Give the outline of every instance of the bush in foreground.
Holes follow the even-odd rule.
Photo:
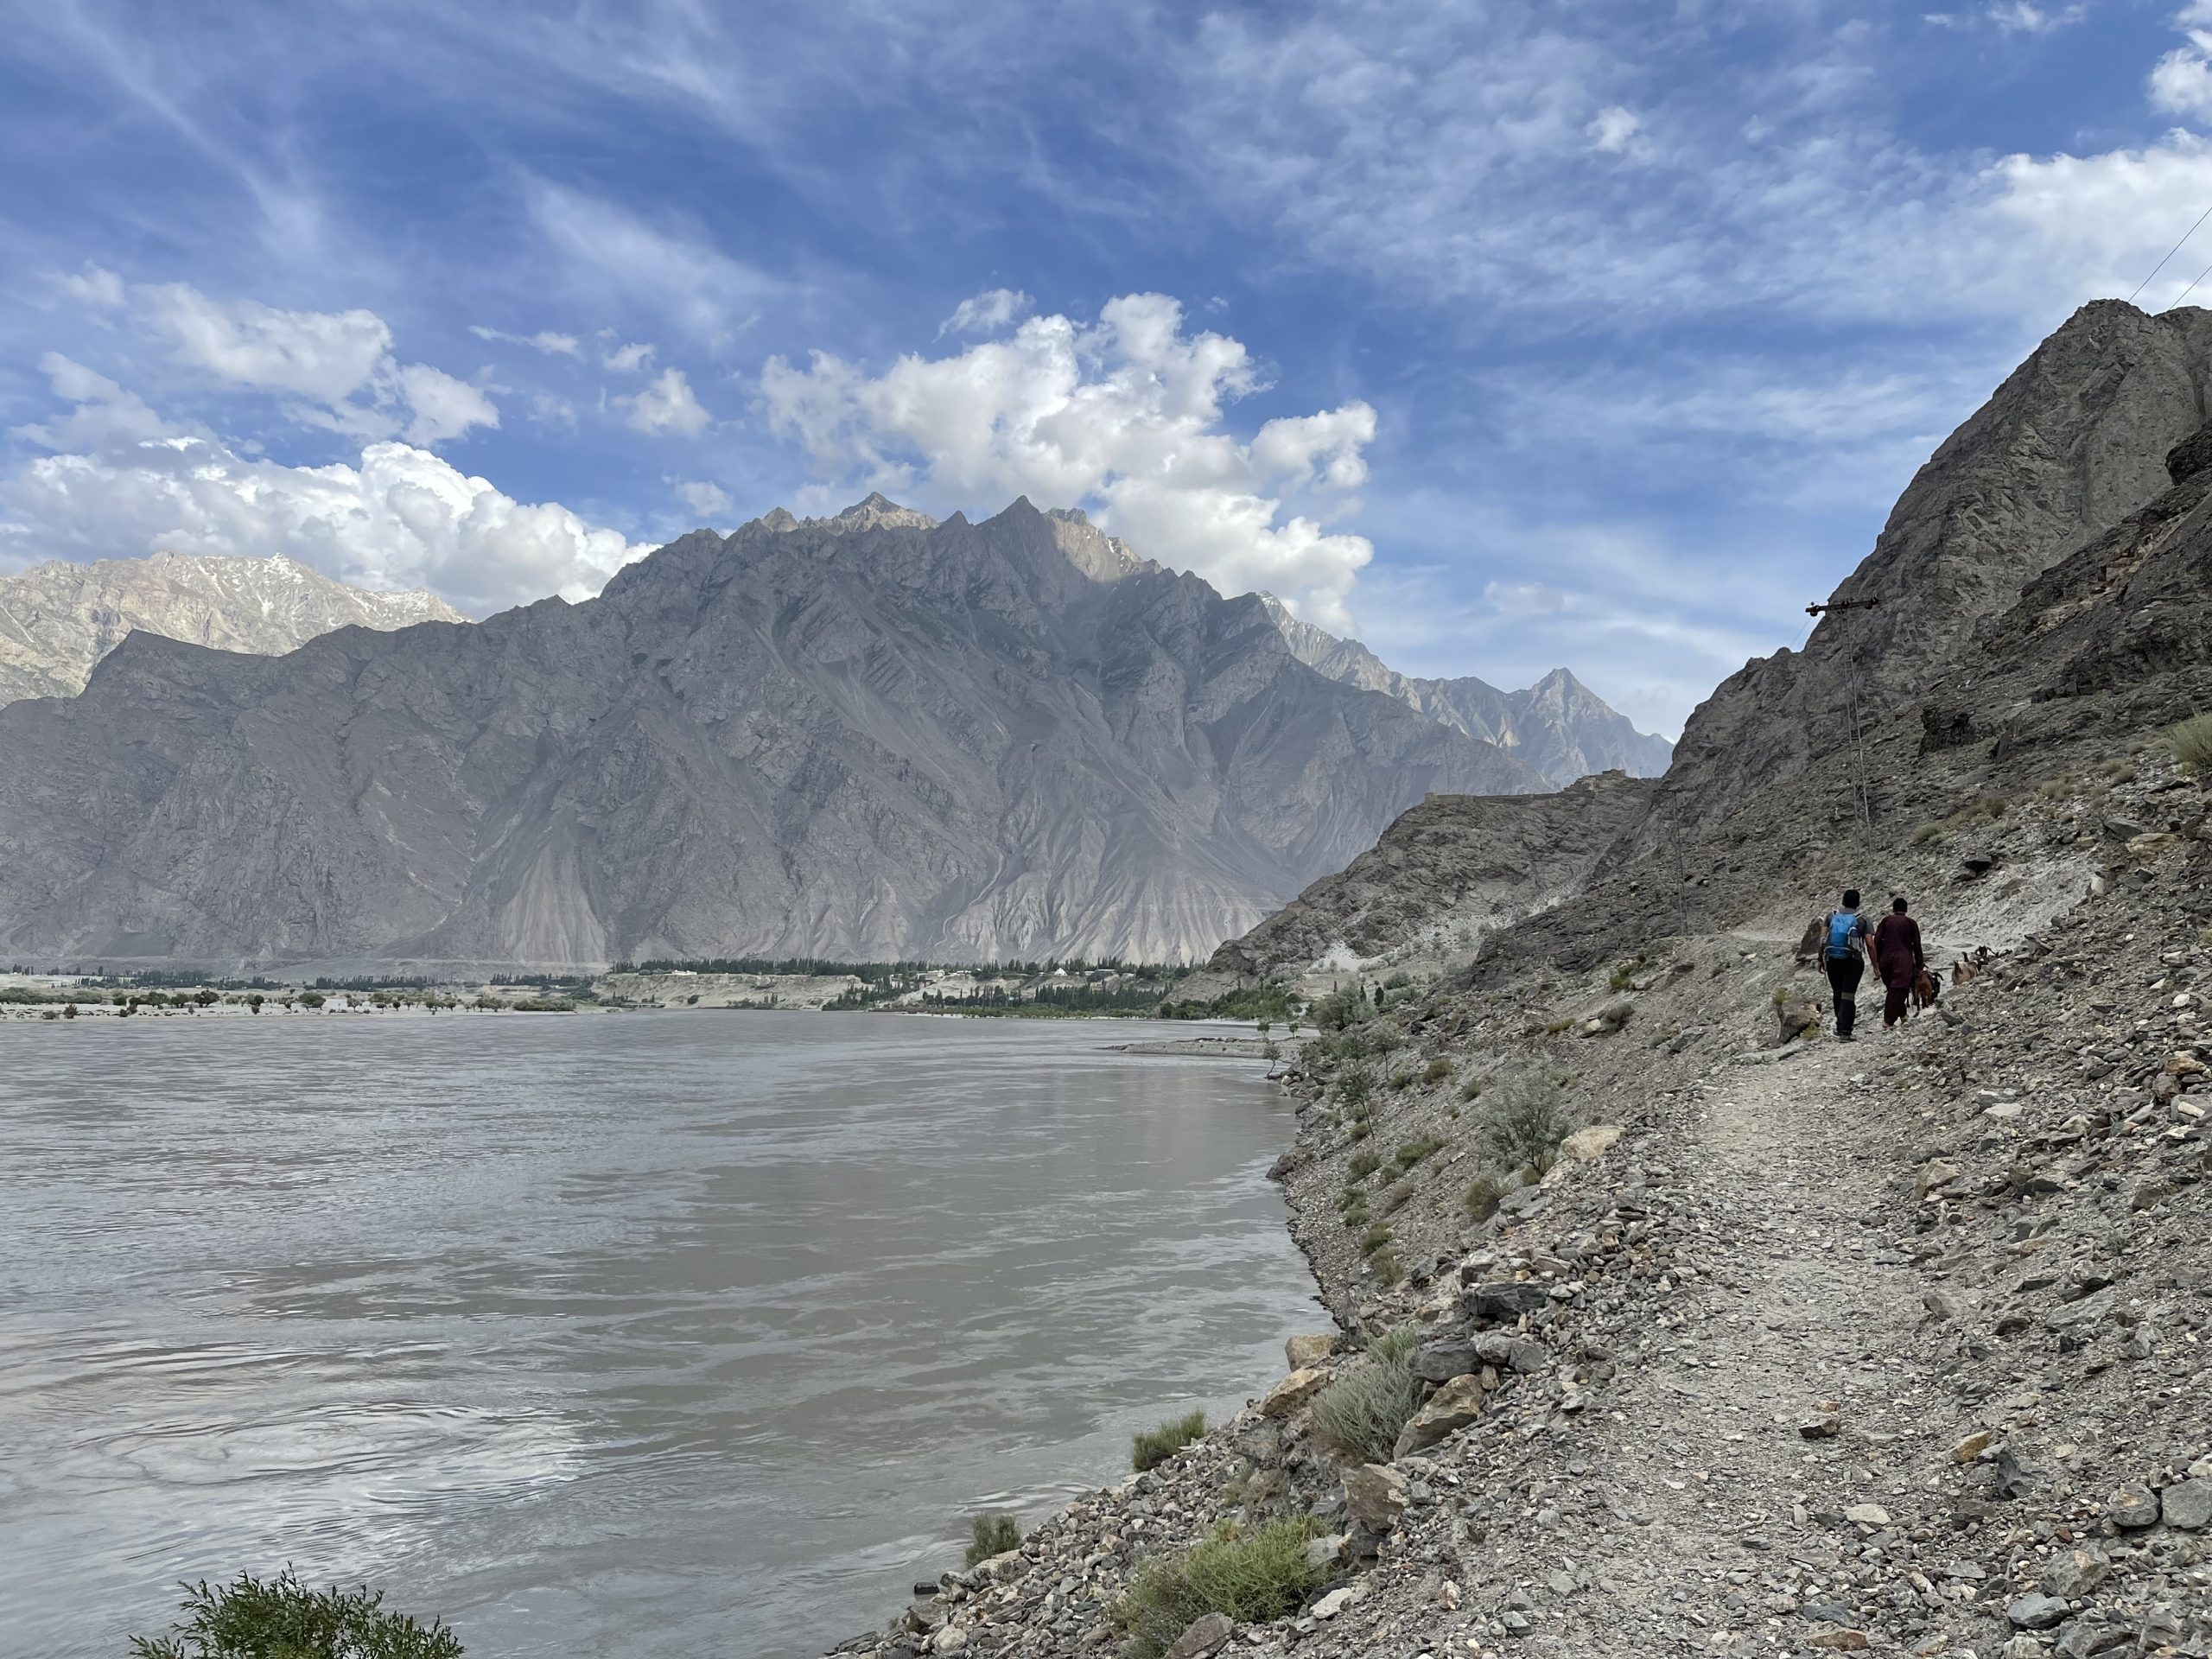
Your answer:
[[[426,1628],[410,1616],[383,1610],[380,1592],[308,1589],[288,1567],[274,1579],[261,1581],[244,1573],[232,1583],[212,1589],[205,1581],[185,1587],[184,1616],[164,1637],[131,1637],[130,1659],[461,1659],[464,1650],[451,1631],[434,1618]]]
[[[1020,1527],[1012,1516],[1001,1513],[976,1516],[972,1524],[971,1541],[965,1552],[964,1563],[970,1567],[1018,1548],[1023,1539]]]
[[[1205,1412],[1197,1410],[1184,1417],[1132,1437],[1132,1465],[1135,1471],[1142,1471],[1154,1468],[1177,1452],[1202,1437],[1207,1429]]]
[[[1400,1326],[1375,1339],[1364,1354],[1315,1397],[1313,1409],[1316,1428],[1332,1443],[1370,1463],[1389,1463],[1399,1434],[1416,1408],[1416,1382],[1410,1370],[1410,1359],[1418,1335],[1411,1326]]]
[[[1160,1659],[1194,1619],[1215,1611],[1240,1623],[1265,1623],[1293,1615],[1326,1582],[1325,1571],[1308,1561],[1307,1545],[1317,1531],[1312,1519],[1299,1517],[1243,1532],[1226,1522],[1205,1541],[1178,1554],[1146,1562],[1113,1610],[1113,1618],[1130,1637],[1125,1651],[1135,1659]]]

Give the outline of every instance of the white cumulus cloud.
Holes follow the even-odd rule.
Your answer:
[[[962,335],[989,334],[998,332],[1029,312],[1034,303],[1032,296],[1024,291],[1000,288],[987,290],[963,300],[938,328],[937,337],[941,339],[948,333]]]
[[[365,445],[356,465],[294,466],[244,453],[207,430],[167,423],[139,397],[72,359],[49,353],[41,365],[65,411],[15,435],[49,451],[0,481],[0,522],[19,558],[137,556],[165,549],[188,553],[283,554],[369,589],[430,587],[461,608],[478,614],[556,592],[576,601],[594,594],[616,569],[649,550],[556,503],[523,504],[416,444],[385,441]],[[479,418],[475,388],[411,365],[414,420],[438,431]]]
[[[713,482],[703,480],[671,480],[680,499],[703,521],[713,521],[728,514],[734,504],[728,493]]]
[[[166,549],[188,553],[285,554],[349,583],[376,589],[430,587],[462,609],[479,614],[556,591],[575,601],[594,594],[616,569],[646,552],[612,529],[594,528],[559,504],[522,504],[427,450],[395,442],[366,445],[357,466],[294,467],[239,454],[208,437],[170,436],[39,458],[0,489],[0,499],[40,553],[87,557],[137,556]]]
[[[760,375],[762,404],[772,429],[801,442],[823,479],[884,489],[939,506],[993,506],[1021,494],[1040,505],[1081,505],[1145,555],[1205,576],[1224,593],[1271,590],[1322,626],[1349,627],[1344,601],[1374,550],[1363,537],[1325,530],[1319,508],[1294,510],[1320,496],[1333,506],[1366,476],[1360,452],[1375,435],[1375,412],[1364,403],[1265,423],[1248,442],[1224,429],[1224,405],[1261,389],[1258,372],[1241,342],[1214,332],[1185,333],[1180,305],[1161,295],[1130,295],[1108,302],[1093,324],[1056,315],[1030,318],[1011,334],[941,358],[906,355],[878,376],[823,352],[804,367],[771,357]]]
[[[651,435],[671,432],[694,436],[706,428],[712,417],[697,400],[683,371],[671,366],[638,394],[615,400],[627,409],[630,425]]]
[[[617,372],[642,372],[649,366],[656,353],[656,347],[652,343],[632,342],[620,346],[604,354],[601,359],[604,366]]]
[[[89,264],[82,273],[60,278],[64,290],[90,308],[123,313],[187,372],[227,387],[275,395],[300,422],[360,437],[403,436],[413,443],[435,444],[499,423],[499,410],[486,391],[427,365],[403,363],[394,355],[392,332],[381,317],[364,308],[323,312],[283,309],[251,300],[218,300],[185,283],[128,284],[111,272]]]

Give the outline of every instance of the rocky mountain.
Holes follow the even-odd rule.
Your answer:
[[[779,511],[725,537],[695,532],[623,571],[588,604],[549,600],[472,625],[340,630],[282,658],[239,657],[138,632],[100,663],[81,697],[0,709],[0,950],[30,959],[437,960],[545,964],[735,954],[970,959],[1059,955],[1192,957],[1257,921],[1322,872],[1342,867],[1425,792],[1531,793],[1546,780],[1499,749],[1298,662],[1262,606],[1147,563],[1075,514],[1043,514],[1023,500],[988,522],[932,521],[875,496],[832,519],[800,521]]]
[[[284,556],[192,556],[162,551],[146,558],[88,563],[50,562],[0,580],[0,704],[27,697],[72,697],[82,690],[93,667],[135,630],[220,650],[278,656],[322,633],[346,626],[391,630],[429,620],[461,621],[461,615],[428,591],[371,592],[349,587]]]
[[[1277,1074],[1300,1101],[1297,1142],[1275,1167],[1334,1326],[1294,1337],[1246,1408],[1159,1468],[1081,1501],[845,1654],[1074,1657],[1136,1629],[1149,1651],[1341,1659],[1382,1651],[1633,1658],[1758,1651],[1961,1656],[2212,1655],[2212,426],[2202,419],[2203,310],[2152,316],[2107,302],[2075,315],[1935,454],[1842,594],[1882,601],[1823,621],[1810,649],[1751,664],[1698,711],[1666,779],[1612,785],[1626,823],[1558,893],[1491,932],[1471,965],[1329,1004],[1331,1027],[1283,1050]],[[1557,810],[1541,800],[1414,808],[1366,856],[1214,959],[1231,980],[1351,937],[1375,955],[1435,925],[1478,889],[1484,841]],[[1860,990],[1853,1042],[1834,1041],[1837,1001],[1799,939],[1848,885],[1879,915],[1904,896],[1942,993],[1888,1028],[1878,985]],[[1160,1589],[1201,1580],[1226,1522],[1247,1536],[1279,1521],[1288,1560],[1271,1605],[1205,1613]]]
[[[1359,642],[1344,639],[1298,619],[1272,595],[1260,595],[1296,656],[1330,677],[1395,697],[1420,711],[1513,753],[1560,786],[1611,769],[1636,777],[1658,777],[1668,770],[1673,747],[1665,739],[1642,733],[1563,668],[1554,671],[1528,690],[1503,692],[1477,677],[1418,678],[1399,674]]]

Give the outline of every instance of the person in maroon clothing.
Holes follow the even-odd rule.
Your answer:
[[[1885,1027],[1889,1028],[1907,1017],[1908,1001],[1916,976],[1925,966],[1918,924],[1909,916],[1907,900],[1899,896],[1892,900],[1892,914],[1884,918],[1874,932],[1873,950],[1878,972],[1885,987]]]

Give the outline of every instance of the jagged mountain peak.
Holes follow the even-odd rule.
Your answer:
[[[1561,787],[1580,778],[1617,769],[1643,778],[1665,772],[1672,753],[1665,739],[1642,734],[1565,668],[1555,669],[1526,690],[1507,693],[1475,677],[1417,678],[1399,674],[1361,642],[1340,638],[1297,617],[1279,597],[1263,593],[1256,596],[1294,654],[1315,670],[1343,683],[1392,696],[1426,715],[1510,751]]]

